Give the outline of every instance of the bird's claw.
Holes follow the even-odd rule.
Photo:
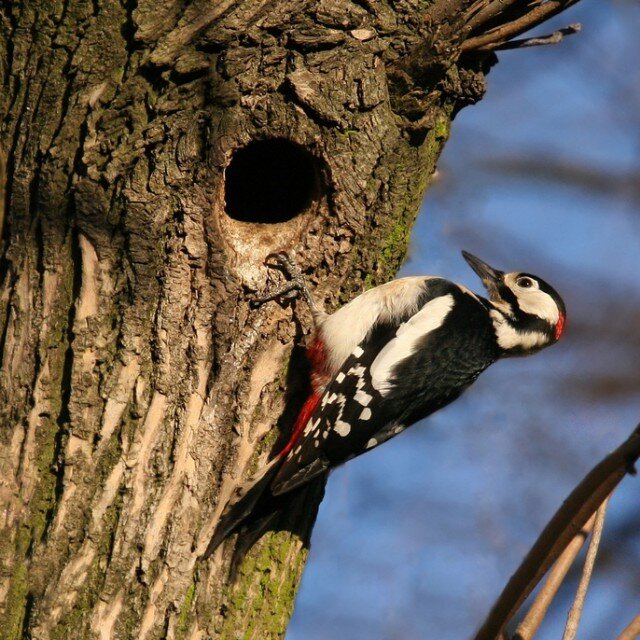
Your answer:
[[[250,300],[251,304],[258,306],[278,298],[293,299],[297,296],[298,288],[295,283],[289,282],[286,284],[271,292],[261,296],[253,296]]]
[[[298,294],[302,294],[307,301],[313,304],[312,298],[306,282],[301,270],[288,254],[283,251],[269,253],[265,259],[266,266],[274,266],[280,268],[290,280],[281,287],[262,296],[254,296],[251,301],[254,305],[258,306],[278,298],[293,299]],[[270,260],[276,263],[277,264],[270,264]]]
[[[275,266],[281,268],[291,280],[302,278],[302,273],[300,269],[286,251],[279,251],[268,254],[264,261],[267,266]],[[277,264],[273,265],[269,264],[269,261],[273,261]]]

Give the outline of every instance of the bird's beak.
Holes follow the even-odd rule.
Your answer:
[[[504,272],[497,270],[493,268],[483,261],[469,253],[463,250],[462,253],[463,257],[473,270],[480,278],[490,295],[491,299],[498,298],[499,300],[498,288],[502,281]]]

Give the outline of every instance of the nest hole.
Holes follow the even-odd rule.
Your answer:
[[[286,139],[272,139],[251,142],[234,153],[225,173],[225,211],[229,217],[240,222],[253,223],[280,223],[289,221],[305,211],[318,196],[320,183],[318,163],[312,154],[303,147]]]

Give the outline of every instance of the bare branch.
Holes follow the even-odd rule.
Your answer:
[[[532,177],[536,179],[558,184],[565,185],[606,195],[610,197],[621,193],[632,199],[640,199],[640,172],[636,169],[613,171],[608,172],[585,163],[579,163],[545,154],[532,157],[526,157],[515,155],[501,157],[494,160],[482,159],[482,165],[483,169],[488,166],[510,175]]]
[[[586,475],[561,506],[540,535],[538,539],[504,589],[474,640],[493,640],[499,635],[546,572],[602,503],[611,493],[627,473],[635,473],[633,465],[640,455],[640,425],[620,447],[607,456]]]
[[[640,634],[640,615],[639,613],[623,631],[618,637],[617,640],[636,640]]]
[[[487,25],[498,18],[513,10],[519,10],[521,15],[525,13],[531,8],[541,4],[542,0],[533,0],[524,3],[517,0],[485,0],[475,4],[469,11],[467,15],[467,25],[473,30],[480,29],[483,25]]]
[[[538,593],[527,614],[517,627],[515,634],[516,640],[530,640],[534,637],[546,615],[547,611],[586,540],[593,528],[595,517],[595,513],[573,539],[551,569],[545,583]]]
[[[606,512],[608,501],[608,497],[601,505],[596,513],[594,527],[581,577],[574,602],[569,612],[564,634],[562,640],[574,640],[576,635],[590,582],[601,538]]]
[[[470,38],[461,45],[461,52],[467,52],[477,50],[491,50],[495,45],[504,43],[513,38],[535,27],[565,10],[577,2],[579,0],[549,0],[536,5],[531,11],[514,20],[496,27],[481,35]]]
[[[575,23],[569,25],[550,34],[543,36],[522,39],[512,40],[505,43],[495,45],[488,45],[485,49],[500,50],[504,50],[517,49],[536,46],[542,46],[556,44],[560,43],[566,35],[572,35],[580,32],[582,27],[580,23]]]

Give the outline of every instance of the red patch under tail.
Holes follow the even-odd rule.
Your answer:
[[[324,343],[321,339],[316,338],[306,350],[306,355],[311,367],[311,379],[312,387],[315,393],[321,393],[321,389],[329,382],[330,375],[327,369],[327,364],[326,351]]]
[[[566,316],[562,314],[560,314],[558,321],[555,327],[555,339],[558,340],[561,336],[564,330],[566,320]]]
[[[324,342],[317,337],[306,350],[306,356],[310,363],[311,367],[311,381],[313,390],[311,394],[307,399],[302,407],[293,427],[291,435],[286,445],[278,455],[280,458],[284,458],[292,449],[302,433],[307,423],[313,414],[321,398],[322,392],[322,388],[326,383],[328,376],[326,369],[326,355]]]
[[[278,454],[280,458],[284,458],[291,450],[299,438],[307,423],[313,414],[320,400],[320,395],[313,392],[306,400],[294,424],[291,436],[288,442],[281,452]]]

